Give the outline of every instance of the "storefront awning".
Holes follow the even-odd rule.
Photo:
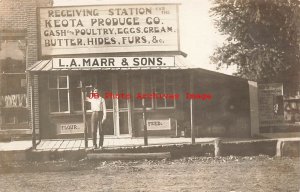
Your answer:
[[[147,67],[149,66],[135,67],[127,67],[125,66],[119,67],[113,66],[115,67],[103,66],[99,67],[95,66],[91,67],[87,66],[82,67],[79,63],[77,67],[74,63],[75,67],[71,67],[67,64],[64,63],[59,65],[63,67],[57,67],[57,58],[54,58],[50,60],[42,60],[37,62],[28,68],[27,67],[27,72],[40,72],[61,71],[85,71],[106,70],[159,70],[167,70],[182,69],[186,69],[193,68],[191,64],[188,63],[186,58],[185,58],[181,55],[175,55],[177,56],[172,56],[174,57],[173,62],[174,62],[172,66],[168,65],[164,66],[155,66]],[[73,59],[70,58],[62,58],[68,60],[68,61]],[[95,60],[97,58],[91,58]],[[86,59],[91,59],[89,58],[83,58]],[[75,59],[78,60],[78,58]]]

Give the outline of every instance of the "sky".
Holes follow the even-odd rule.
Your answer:
[[[54,0],[54,6],[75,5],[119,4],[150,3],[165,3],[176,2],[181,4],[179,9],[180,49],[184,52],[188,54],[187,59],[190,64],[194,66],[214,71],[216,71],[216,65],[212,64],[209,58],[213,53],[215,48],[223,43],[225,37],[221,35],[216,28],[213,23],[213,19],[210,17],[209,10],[212,5],[210,0],[174,0],[170,1],[154,0]],[[223,68],[217,72],[232,74],[235,70],[234,68],[226,69],[228,68]]]

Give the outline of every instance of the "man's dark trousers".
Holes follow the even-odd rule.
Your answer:
[[[93,137],[93,146],[97,146],[97,127],[99,127],[99,134],[100,138],[99,142],[99,146],[103,146],[104,139],[103,124],[102,125],[103,112],[101,111],[93,111],[92,114],[91,121],[91,125]]]

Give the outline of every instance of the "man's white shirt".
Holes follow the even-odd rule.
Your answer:
[[[105,100],[101,97],[97,98],[87,98],[87,101],[91,103],[91,109],[93,112],[96,111],[103,111],[103,119],[106,119],[106,105]]]

